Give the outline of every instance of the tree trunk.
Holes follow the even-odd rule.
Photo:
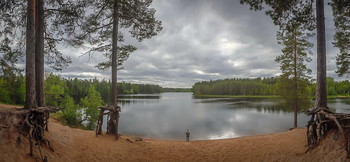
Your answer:
[[[113,27],[112,42],[112,79],[111,98],[111,105],[116,106],[117,92],[117,59],[118,45],[117,47],[118,39],[118,4],[117,0],[115,0],[114,3],[113,23]]]
[[[24,108],[33,108],[37,107],[36,103],[35,86],[35,41],[32,40],[35,40],[35,14],[34,16],[35,8],[35,0],[28,0],[27,15],[26,39],[26,68],[25,72],[26,76],[26,99]]]
[[[114,111],[112,112],[110,120],[108,123],[107,127],[107,133],[114,134],[115,134],[115,138],[118,139],[118,133],[119,113],[119,109],[116,103],[117,99],[117,63],[118,45],[117,47],[118,39],[118,20],[119,22],[118,15],[118,0],[114,0],[113,17],[113,25],[112,44],[112,79],[111,98],[111,107],[112,105]]]
[[[297,125],[297,121],[298,105],[298,84],[297,67],[297,35],[296,37],[297,32],[296,31],[296,27],[294,30],[294,82],[295,94],[294,99],[295,103],[294,108],[294,128],[295,128],[299,127]]]
[[[324,0],[316,0],[316,12],[317,32],[317,80],[316,101],[316,107],[327,108],[327,100],[326,81],[326,51],[325,40],[325,36],[324,5]]]
[[[36,20],[35,25],[36,29],[35,36],[35,65],[36,85],[36,100],[39,107],[45,107],[44,83],[44,34],[45,30],[44,13],[44,4],[43,0],[37,0],[36,7]]]
[[[98,135],[102,134],[102,127],[103,123],[104,109],[101,109],[100,112],[97,126],[96,131],[96,135]]]

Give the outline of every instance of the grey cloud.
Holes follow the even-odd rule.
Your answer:
[[[154,1],[152,5],[157,11],[155,16],[162,21],[163,27],[163,31],[153,38],[139,42],[126,34],[127,30],[122,30],[125,34],[125,44],[130,44],[134,45],[138,48],[129,58],[124,64],[125,70],[118,71],[118,77],[119,81],[128,81],[138,83],[147,83],[158,84],[165,87],[191,87],[195,82],[205,80],[238,77],[270,77],[280,73],[279,66],[275,61],[276,56],[281,55],[281,46],[277,44],[276,35],[277,27],[274,26],[270,18],[260,11],[250,11],[248,6],[242,6],[239,1],[225,0],[209,1],[211,0],[173,0],[171,1]],[[61,72],[62,75],[71,77],[76,76],[84,78],[96,77],[110,79],[110,71],[100,71],[93,66],[106,59],[100,55],[94,55],[94,59],[88,60],[87,56],[77,58],[84,49],[65,49],[64,52],[72,57],[74,62],[71,66]],[[334,70],[336,69],[334,61],[337,50],[331,46],[333,31],[332,14],[329,7],[326,6],[327,39],[328,65],[328,76],[336,76]],[[309,66],[313,71],[313,77],[316,72],[315,57],[314,60]],[[317,51],[314,49],[314,57]],[[315,42],[315,38],[311,41]]]

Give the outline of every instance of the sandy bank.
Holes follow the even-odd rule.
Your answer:
[[[63,125],[56,120],[50,118],[49,131],[44,136],[50,140],[56,152],[52,152],[44,147],[42,150],[43,155],[47,156],[50,161],[64,162],[75,161],[172,161],[346,161],[346,152],[342,144],[340,139],[336,141],[330,136],[322,142],[321,146],[316,149],[306,153],[306,129],[296,129],[285,132],[266,135],[253,136],[222,140],[198,141],[189,142],[169,141],[164,141],[145,139],[142,141],[136,141],[133,138],[122,136],[120,140],[114,141],[113,136],[103,135],[96,137],[94,131],[90,131],[71,128]],[[0,129],[0,161],[34,161],[27,154],[29,151],[28,141],[23,138],[21,144],[16,144],[16,135],[6,133],[6,129]],[[132,144],[127,139],[133,140]],[[38,156],[37,148],[35,148]]]

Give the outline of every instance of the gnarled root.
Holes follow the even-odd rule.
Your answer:
[[[346,142],[346,146],[347,156],[350,157],[350,114],[337,113],[333,112],[328,109],[324,108],[317,108],[312,110],[309,114],[311,118],[307,125],[307,136],[308,148],[306,152],[313,149],[314,148],[319,145],[320,141],[326,137],[328,131],[332,129],[337,129],[337,133],[335,134],[334,138],[338,139],[339,134],[340,132],[340,136],[344,138]]]
[[[40,156],[41,160],[46,161],[47,161],[47,157],[42,155],[41,149],[42,145],[42,144],[46,144],[47,147],[53,152],[54,152],[54,150],[51,145],[51,144],[48,140],[44,138],[44,134],[45,130],[48,131],[48,125],[49,113],[54,112],[59,110],[59,108],[44,107],[42,108],[32,109],[31,108],[29,112],[27,112],[24,120],[20,126],[19,125],[20,132],[26,136],[28,136],[30,147],[29,155],[33,157],[35,157],[33,151],[33,142],[35,146],[37,146]]]

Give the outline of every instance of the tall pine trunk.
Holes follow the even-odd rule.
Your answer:
[[[37,107],[36,103],[35,82],[35,41],[32,40],[35,40],[35,0],[28,0],[27,15],[26,37],[26,68],[25,72],[26,76],[26,97],[25,104],[24,108],[33,108]]]
[[[326,81],[326,51],[325,40],[325,36],[324,5],[324,0],[316,0],[316,13],[317,33],[317,80],[316,101],[316,107],[327,108],[327,100]]]
[[[299,79],[297,75],[297,55],[298,57],[297,52],[297,32],[295,27],[294,32],[294,61],[293,59],[294,63],[294,87],[295,85],[294,90],[295,88],[294,99],[295,104],[294,107],[294,128],[295,128],[299,127],[297,125],[297,121],[298,105],[298,81]]]
[[[111,60],[112,58],[112,78],[111,97],[111,106],[113,107],[114,111],[111,115],[107,127],[107,133],[114,134],[115,134],[115,138],[118,139],[118,134],[119,114],[119,109],[117,103],[116,104],[117,98],[117,64],[118,44],[118,20],[119,22],[118,13],[118,0],[114,0],[113,15],[113,25],[112,44],[112,55]]]
[[[118,48],[117,44],[118,40],[118,4],[117,0],[115,0],[114,3],[113,23],[113,27],[112,42],[112,78],[111,97],[111,105],[116,106],[117,94],[117,56]]]
[[[44,13],[44,4],[43,0],[37,0],[36,3],[36,11],[35,9],[36,17],[35,27],[36,32],[35,33],[35,65],[36,85],[36,100],[39,107],[44,107],[45,105],[44,84],[44,34],[45,30]]]

